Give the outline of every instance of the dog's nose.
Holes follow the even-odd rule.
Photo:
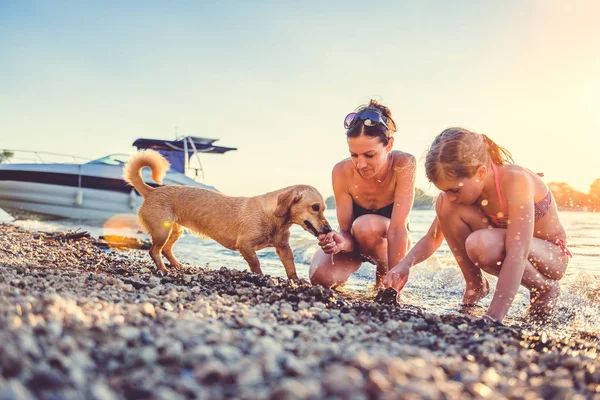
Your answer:
[[[325,225],[323,229],[324,233],[326,234],[332,231],[332,229],[329,225]]]

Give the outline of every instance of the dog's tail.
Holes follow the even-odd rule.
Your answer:
[[[148,149],[144,150],[141,150],[131,157],[124,167],[123,174],[125,181],[131,185],[144,197],[154,189],[143,181],[141,174],[141,170],[145,167],[149,167],[152,171],[152,178],[156,183],[161,184],[166,173],[170,166],[169,162],[159,153],[153,150]]]

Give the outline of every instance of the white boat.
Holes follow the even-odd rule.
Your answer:
[[[80,219],[106,220],[118,215],[132,215],[136,213],[143,200],[137,191],[125,182],[122,177],[122,169],[129,156],[121,154],[113,154],[88,162],[52,163],[44,162],[44,158],[60,156],[80,159],[76,157],[39,152],[4,150],[0,154],[10,154],[9,162],[0,164],[0,207],[16,219],[59,219],[63,218]],[[214,146],[215,139],[187,136],[174,140],[138,139],[132,144],[138,149],[153,149],[158,151],[170,161],[171,167],[163,181],[163,185],[188,185],[214,190],[216,189],[199,181],[199,173],[204,176],[198,153],[210,153],[221,154],[237,148]],[[143,179],[151,186],[159,186],[152,180],[149,168],[145,168],[142,172]],[[17,162],[29,155],[28,163]],[[192,167],[194,160],[197,165]]]

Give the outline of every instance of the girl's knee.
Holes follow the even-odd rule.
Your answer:
[[[503,251],[504,245],[502,240],[495,232],[488,230],[478,230],[470,233],[465,242],[465,249],[470,260],[478,266],[484,268],[490,266],[496,266],[498,262],[502,261],[503,257]]]

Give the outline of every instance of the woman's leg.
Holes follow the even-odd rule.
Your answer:
[[[466,282],[465,292],[463,296],[462,303],[466,305],[471,305],[476,303],[489,293],[489,284],[483,275],[480,268],[472,262],[467,253],[465,245],[467,238],[475,231],[482,229],[488,230],[489,224],[484,214],[477,206],[455,204],[445,200],[438,209],[437,214],[441,226],[442,232],[461,270]]]
[[[363,257],[367,258],[377,265],[376,285],[380,285],[387,271],[388,266],[387,259],[387,231],[389,227],[390,220],[382,216],[370,214],[361,216],[354,221],[351,229],[351,233],[355,241],[356,249],[351,253],[337,253],[333,258],[319,249],[312,259],[309,275],[311,283],[323,285],[328,287],[341,284],[347,281],[348,277],[359,268],[363,261]]]
[[[358,247],[358,251],[360,255],[372,261],[376,266],[376,287],[382,286],[384,278],[388,271],[388,257],[387,234],[390,223],[390,219],[382,216],[370,214],[361,216],[355,220],[352,226],[351,232]]]
[[[351,274],[359,268],[363,261],[357,252],[347,253],[342,252],[334,255],[324,253],[320,248],[313,257],[309,271],[309,278],[312,284],[330,287],[345,283]]]
[[[557,282],[565,273],[568,263],[568,258],[558,246],[545,240],[533,237],[531,247],[521,284],[530,291],[531,306],[530,313],[541,315],[546,314],[550,305],[559,296],[559,287]],[[474,232],[467,238],[466,247],[469,258],[485,271],[495,276],[499,275],[506,252],[505,247],[506,229],[492,229],[490,230],[482,230]]]

